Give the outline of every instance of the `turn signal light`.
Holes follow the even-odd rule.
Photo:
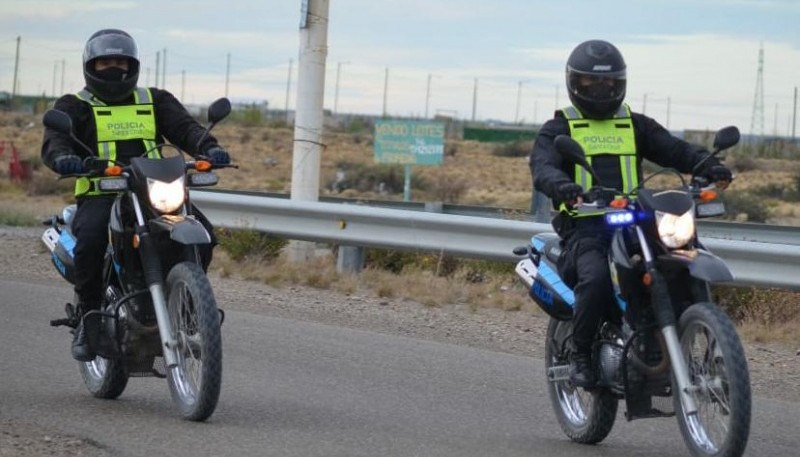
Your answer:
[[[627,198],[618,198],[609,202],[609,206],[616,209],[623,209],[627,207],[629,202]]]
[[[707,202],[715,200],[717,197],[717,192],[713,190],[702,190],[699,196],[699,200],[702,202]]]
[[[208,171],[212,169],[212,165],[209,161],[201,160],[197,160],[195,164],[195,169],[202,172]]]
[[[121,176],[122,174],[122,167],[115,165],[113,166],[107,167],[104,172],[105,176]]]

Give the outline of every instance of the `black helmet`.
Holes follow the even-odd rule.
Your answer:
[[[625,96],[626,88],[626,65],[620,52],[613,44],[600,40],[589,40],[578,45],[569,56],[566,67],[566,84],[570,100],[586,117],[594,119],[607,119],[612,118],[620,106]]]
[[[115,102],[123,100],[131,94],[136,86],[138,80],[140,64],[138,58],[138,51],[136,43],[128,33],[117,29],[104,29],[94,33],[86,43],[83,55],[83,70],[86,86],[92,93],[104,101]],[[94,61],[99,58],[123,58],[128,60],[129,66],[128,71],[122,74],[108,75],[98,74],[94,68]]]

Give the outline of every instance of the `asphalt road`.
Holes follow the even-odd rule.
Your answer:
[[[610,436],[599,446],[586,446],[569,443],[556,423],[546,395],[542,360],[470,348],[228,310],[223,330],[224,375],[221,398],[215,414],[204,424],[182,421],[173,410],[165,379],[132,378],[120,399],[110,401],[92,398],[85,390],[75,362],[69,357],[69,334],[65,328],[49,328],[49,320],[59,316],[61,305],[72,296],[66,285],[0,280],[0,419],[33,422],[56,432],[87,438],[115,456],[173,456],[459,456],[688,456],[674,418],[627,422],[620,416]],[[746,456],[800,456],[800,404],[755,398],[751,437]]]

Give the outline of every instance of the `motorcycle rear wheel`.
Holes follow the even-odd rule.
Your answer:
[[[221,335],[219,314],[211,286],[201,267],[194,263],[182,262],[172,268],[167,278],[167,306],[174,339],[177,343],[178,362],[176,366],[167,370],[168,382],[173,399],[183,418],[194,421],[205,421],[213,412],[217,404],[221,387],[222,361]]]
[[[127,370],[123,361],[118,359],[107,359],[97,355],[94,360],[87,362],[79,362],[79,370],[83,379],[87,389],[95,398],[110,399],[116,399],[122,394],[127,386],[129,378]],[[77,295],[74,302],[78,302]]]
[[[690,415],[684,412],[679,395],[674,396],[675,411],[681,433],[692,454],[698,457],[738,457],[743,454],[748,440],[751,414],[751,394],[748,369],[743,349],[733,324],[724,312],[712,303],[697,303],[688,308],[681,317],[679,323],[680,344],[686,359],[693,388],[693,396],[698,408],[697,413]]]
[[[547,381],[548,393],[559,424],[566,435],[573,441],[585,444],[596,444],[606,438],[613,428],[618,407],[618,401],[607,389],[601,388],[590,390],[575,387],[570,381]],[[568,353],[561,349],[570,344],[566,342],[572,336],[572,322],[550,319],[546,338],[545,357],[546,374],[552,366],[562,366],[569,363]]]

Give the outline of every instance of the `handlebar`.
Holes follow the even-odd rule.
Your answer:
[[[103,177],[124,176],[130,173],[131,165],[113,165],[107,167],[92,169],[88,171],[80,173],[63,174],[57,177],[58,180],[69,178],[94,178]],[[232,163],[226,164],[215,165],[209,160],[203,157],[198,157],[194,160],[185,162],[186,170],[196,170],[206,172],[216,169],[230,168],[239,169],[238,165]],[[197,165],[204,162],[209,164],[205,170],[202,165],[199,169]],[[109,171],[116,168],[121,170],[117,172],[111,172]]]

